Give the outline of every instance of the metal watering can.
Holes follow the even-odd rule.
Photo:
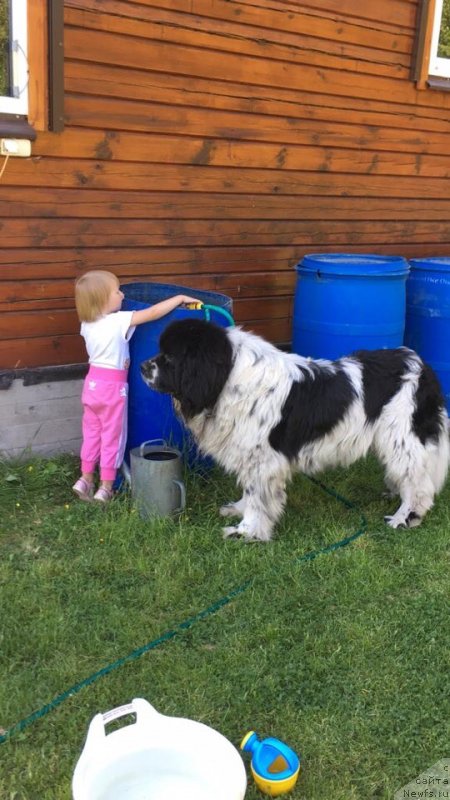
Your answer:
[[[158,517],[177,514],[184,510],[186,501],[185,485],[182,479],[183,469],[182,453],[177,449],[168,445],[164,439],[153,439],[143,442],[140,446],[130,450],[130,469],[124,461],[122,468],[122,472],[127,482],[131,487],[131,492],[142,518]]]

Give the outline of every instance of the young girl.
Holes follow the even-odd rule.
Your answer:
[[[140,311],[120,311],[124,295],[120,289],[117,277],[109,271],[95,270],[86,273],[77,280],[75,286],[75,302],[89,359],[89,370],[84,382],[82,397],[83,410],[81,460],[81,476],[73,486],[73,491],[84,501],[96,500],[102,503],[108,502],[113,496],[112,488],[118,467],[122,464],[127,435],[127,374],[129,363],[129,342],[137,325],[161,318],[183,303],[194,303],[199,301],[189,296],[177,295]],[[99,462],[100,468],[100,486],[94,495],[94,469]]]

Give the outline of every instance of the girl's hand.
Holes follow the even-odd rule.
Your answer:
[[[196,298],[185,295],[180,295],[180,304],[189,305],[203,305],[202,301],[201,301]]]
[[[131,320],[131,326],[136,326],[148,322],[157,320],[168,314],[181,305],[185,305],[192,304],[200,306],[203,304],[198,299],[185,295],[175,295],[171,297],[145,309],[133,312]]]

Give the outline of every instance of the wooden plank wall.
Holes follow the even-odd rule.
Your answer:
[[[278,343],[290,341],[294,266],[306,252],[379,252],[416,256],[450,254],[450,93],[417,90],[410,77],[419,0],[378,0],[377,4],[349,0],[203,0],[65,0],[65,48],[66,128],[62,134],[39,134],[31,160],[9,160],[0,189],[0,364],[3,368],[80,362],[85,357],[73,308],[73,279],[88,268],[102,267],[114,270],[123,280],[152,280],[218,290],[234,297],[237,319]]]

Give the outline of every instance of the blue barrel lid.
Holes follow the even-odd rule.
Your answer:
[[[401,256],[391,255],[359,254],[332,253],[328,254],[308,254],[294,267],[299,272],[309,273],[313,272],[331,276],[339,275],[352,276],[373,276],[406,275],[409,271],[409,266],[407,260]]]
[[[409,259],[411,269],[427,271],[431,270],[443,272],[450,272],[450,256],[437,256],[435,257],[429,257]]]

